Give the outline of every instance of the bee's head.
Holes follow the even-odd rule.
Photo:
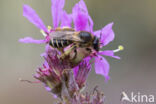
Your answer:
[[[93,48],[97,51],[99,51],[100,46],[99,41],[99,40],[95,35],[93,42]]]

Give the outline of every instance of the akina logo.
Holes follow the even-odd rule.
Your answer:
[[[147,94],[143,94],[139,92],[136,93],[132,92],[131,92],[128,97],[128,93],[127,95],[126,92],[123,91],[121,95],[121,101],[124,102],[125,101],[126,102],[130,102],[130,104],[155,104],[155,96],[151,94],[145,95]]]

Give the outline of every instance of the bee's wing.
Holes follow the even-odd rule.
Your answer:
[[[51,33],[50,36],[51,39],[56,39],[65,40],[69,40],[77,42],[83,42],[82,38],[81,40],[80,37],[77,35],[78,33],[74,31],[55,31]]]

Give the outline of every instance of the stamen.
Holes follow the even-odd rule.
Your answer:
[[[47,35],[43,30],[40,30],[40,31],[45,38]]]
[[[52,28],[53,27],[49,26],[47,27],[49,32],[50,32]]]
[[[119,44],[118,49],[113,50],[113,52],[118,52],[124,50],[124,48],[121,44],[120,46]]]

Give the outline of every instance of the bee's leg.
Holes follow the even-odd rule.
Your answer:
[[[58,48],[59,51],[63,54],[64,53],[64,49],[62,48]]]
[[[74,59],[77,57],[77,51],[75,47],[74,52],[74,56],[71,58]]]
[[[60,57],[60,59],[65,59],[68,55],[69,57],[69,55],[72,51],[76,49],[77,46],[76,45],[72,45],[69,49],[64,52]]]

